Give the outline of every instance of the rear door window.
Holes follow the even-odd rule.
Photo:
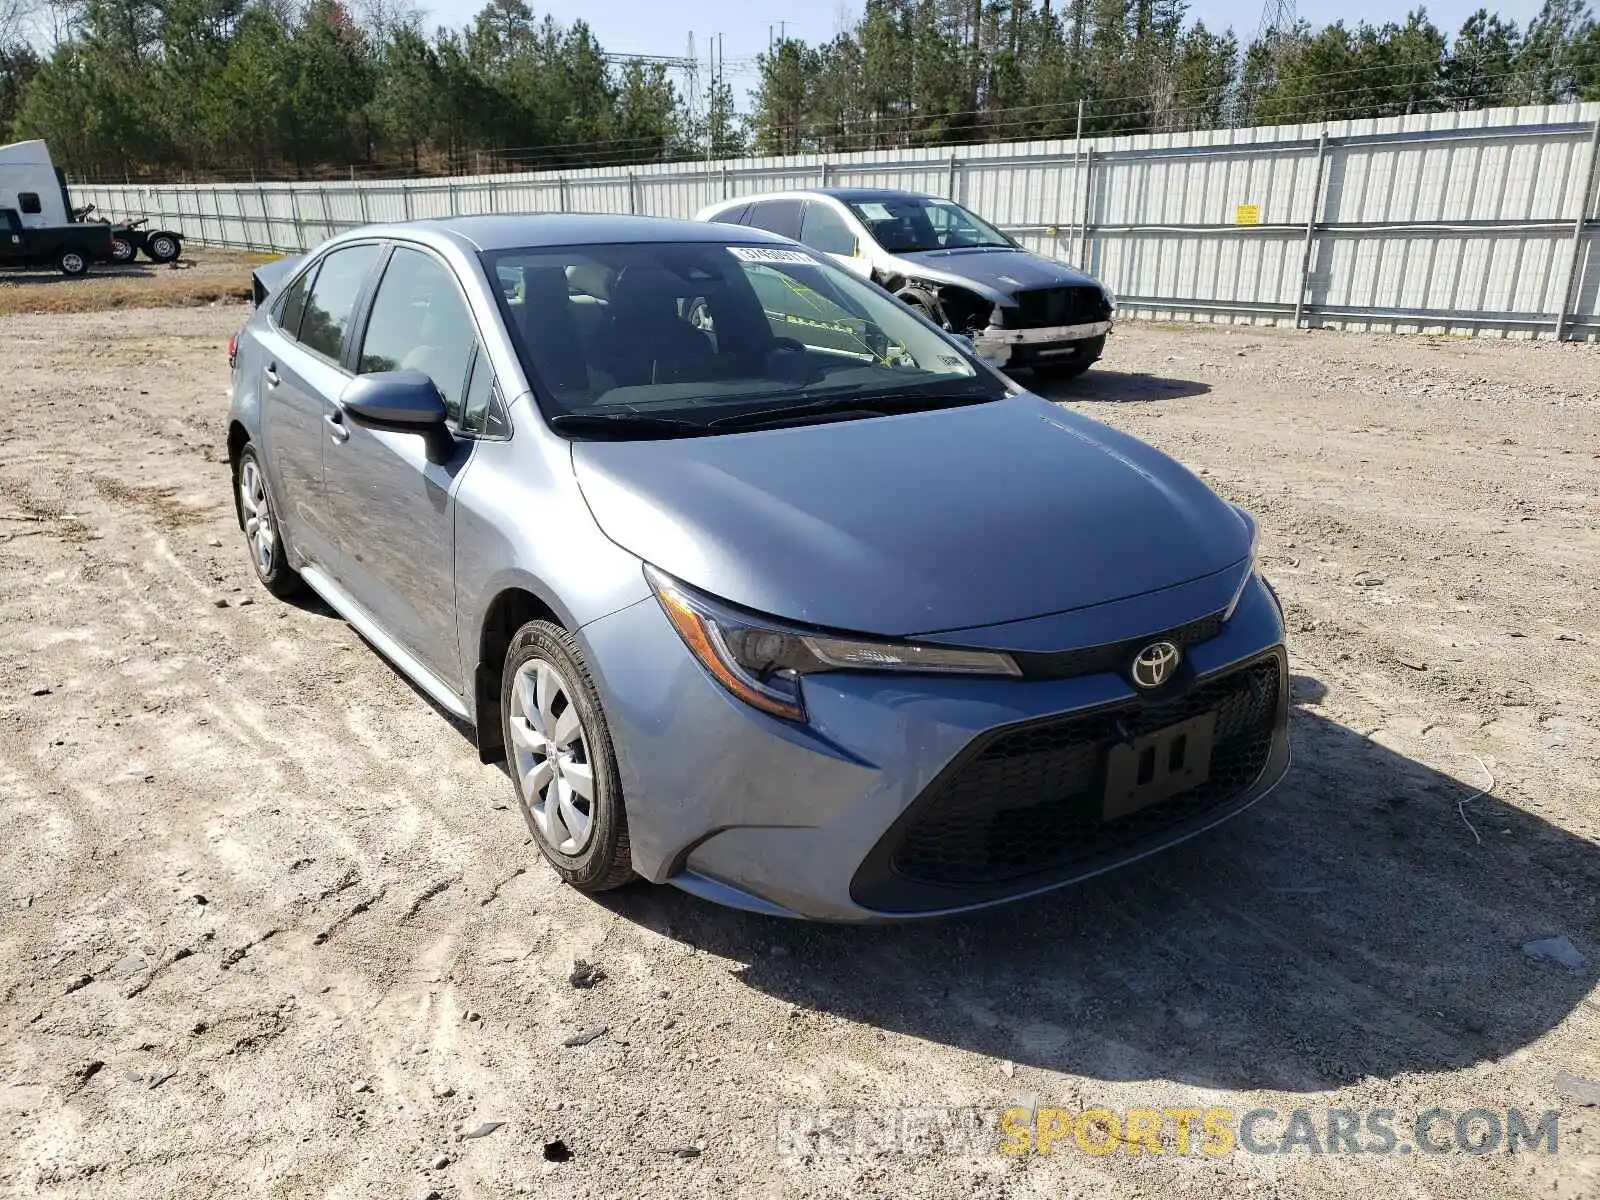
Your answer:
[[[803,204],[797,200],[761,201],[752,205],[743,223],[748,226],[763,229],[791,239],[799,239]]]
[[[297,339],[308,348],[335,362],[339,361],[344,338],[359,298],[379,254],[377,244],[363,244],[335,250],[324,258],[308,296]]]

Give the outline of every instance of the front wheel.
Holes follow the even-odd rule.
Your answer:
[[[181,244],[177,235],[166,231],[160,231],[149,236],[146,241],[146,252],[151,259],[159,263],[169,263],[177,259],[181,251]]]
[[[579,647],[565,630],[548,621],[531,621],[520,628],[512,640],[503,668],[501,710],[507,759],[520,808],[540,852],[566,882],[586,893],[604,892],[622,886],[633,877],[627,822],[611,739],[599,698]]]
[[[119,264],[126,264],[134,259],[136,252],[134,245],[128,238],[118,235],[114,235],[112,241],[112,249],[111,256],[113,261]]]
[[[58,257],[57,264],[63,275],[70,277],[78,277],[84,275],[88,269],[88,261],[85,255],[76,250],[68,249],[62,251]]]

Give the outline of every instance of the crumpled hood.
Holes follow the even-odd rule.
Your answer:
[[[614,542],[686,583],[740,606],[807,624],[894,637],[969,628],[1071,610],[1179,584],[1236,564],[1249,553],[1249,533],[1239,516],[1185,467],[1133,438],[1028,394],[970,407],[691,439],[574,442],[573,461],[578,483],[600,527]]]
[[[1096,284],[1094,278],[1067,264],[1022,250],[969,248],[965,249],[927,251],[893,256],[894,260],[917,277],[983,289],[987,299],[1009,301],[1020,291],[1056,286]]]

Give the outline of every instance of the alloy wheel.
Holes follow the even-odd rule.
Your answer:
[[[593,835],[595,808],[595,781],[586,734],[569,684],[553,664],[537,656],[521,664],[514,677],[509,724],[516,777],[525,806],[548,847],[565,856],[581,855]]]
[[[250,544],[258,572],[265,578],[271,573],[277,536],[263,474],[253,458],[246,458],[240,469],[239,488],[240,500],[245,519],[245,533]]]

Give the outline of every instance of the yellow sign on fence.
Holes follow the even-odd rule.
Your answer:
[[[1253,203],[1236,205],[1235,214],[1235,225],[1257,225],[1261,223],[1261,205]]]

